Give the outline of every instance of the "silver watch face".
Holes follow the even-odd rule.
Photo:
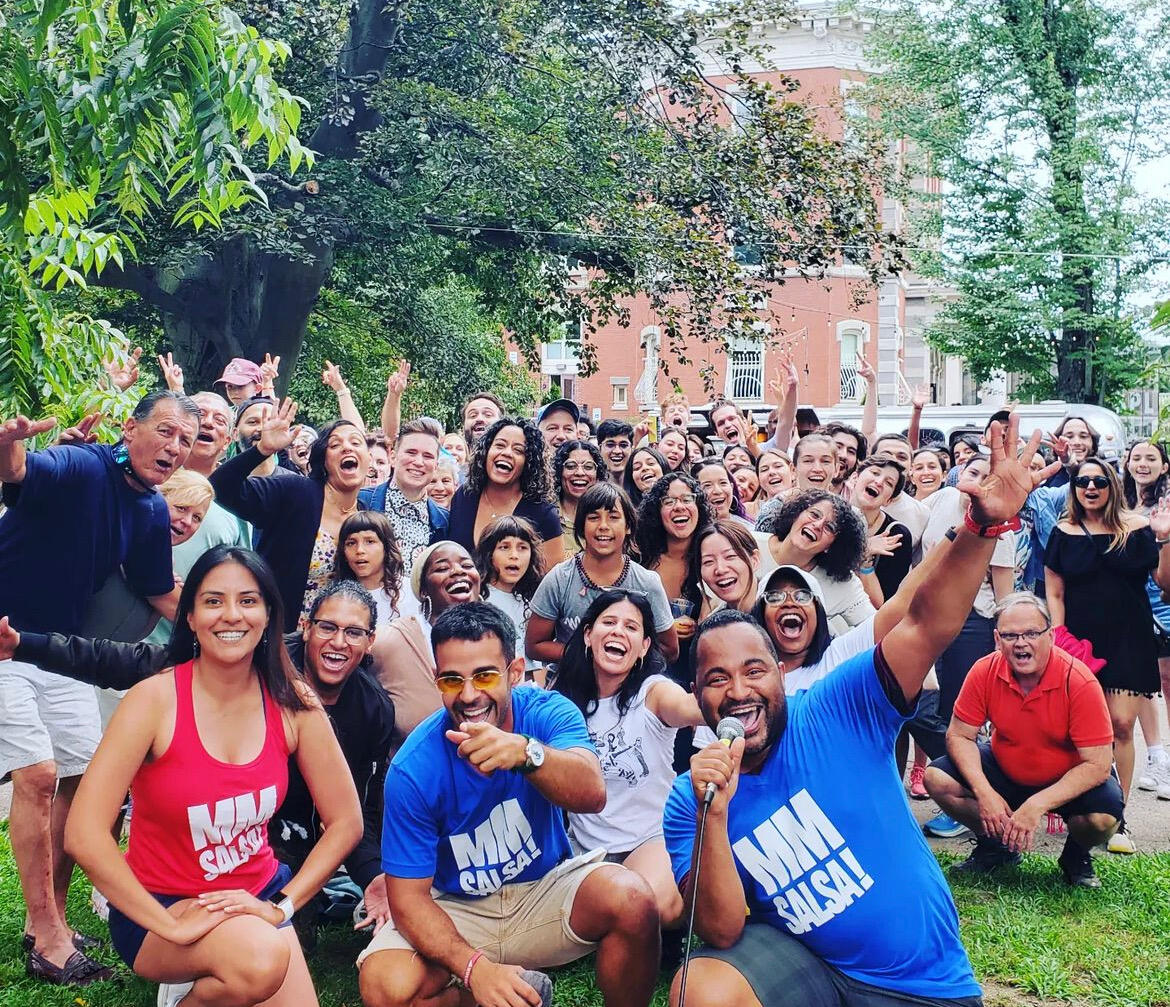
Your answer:
[[[533,768],[538,768],[542,766],[545,758],[545,751],[543,745],[537,739],[529,739],[525,751],[527,759]]]

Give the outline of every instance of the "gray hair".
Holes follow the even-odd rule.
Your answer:
[[[198,405],[202,402],[222,411],[227,417],[229,430],[234,429],[235,415],[234,407],[221,395],[213,391],[199,391],[190,396],[190,399]]]
[[[197,404],[184,394],[166,389],[156,389],[146,394],[136,405],[132,413],[132,418],[139,422],[148,419],[158,404],[165,401],[175,402],[180,410],[193,417],[197,424],[201,418],[201,413]]]
[[[1050,613],[1045,601],[1029,591],[1018,591],[1009,594],[997,603],[993,613],[994,621],[997,627],[1000,616],[1009,609],[1021,604],[1031,606],[1041,614],[1046,624],[1046,628],[1051,626],[1052,622]]]

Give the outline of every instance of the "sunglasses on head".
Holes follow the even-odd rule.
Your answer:
[[[467,680],[463,676],[452,673],[447,673],[436,676],[435,683],[440,692],[447,695],[457,695],[462,691]],[[498,685],[503,676],[501,672],[493,670],[481,670],[473,673],[470,678],[474,688],[481,691],[492,689]]]
[[[1107,488],[1110,484],[1108,477],[1104,475],[1079,475],[1073,479],[1074,485],[1078,488],[1085,489],[1091,486],[1100,489]]]

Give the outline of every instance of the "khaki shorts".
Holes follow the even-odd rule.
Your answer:
[[[94,686],[44,671],[31,664],[14,660],[0,661],[0,780],[6,779],[11,772],[44,762],[55,760],[57,779],[79,776],[85,771],[100,741],[101,721]]]
[[[446,912],[465,941],[495,963],[506,963],[532,969],[543,969],[568,963],[583,957],[597,946],[573,933],[570,924],[571,913],[579,886],[595,869],[614,866],[604,861],[604,850],[596,850],[562,863],[541,879],[528,883],[506,884],[494,894],[479,898],[469,898],[431,889],[435,903]],[[356,958],[359,969],[370,956],[385,951],[414,949],[390,920]]]

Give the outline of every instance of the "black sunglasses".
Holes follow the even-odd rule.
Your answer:
[[[1091,486],[1099,489],[1103,489],[1109,487],[1110,483],[1108,478],[1104,475],[1081,475],[1074,478],[1073,482],[1076,487],[1081,489],[1085,489]]]

